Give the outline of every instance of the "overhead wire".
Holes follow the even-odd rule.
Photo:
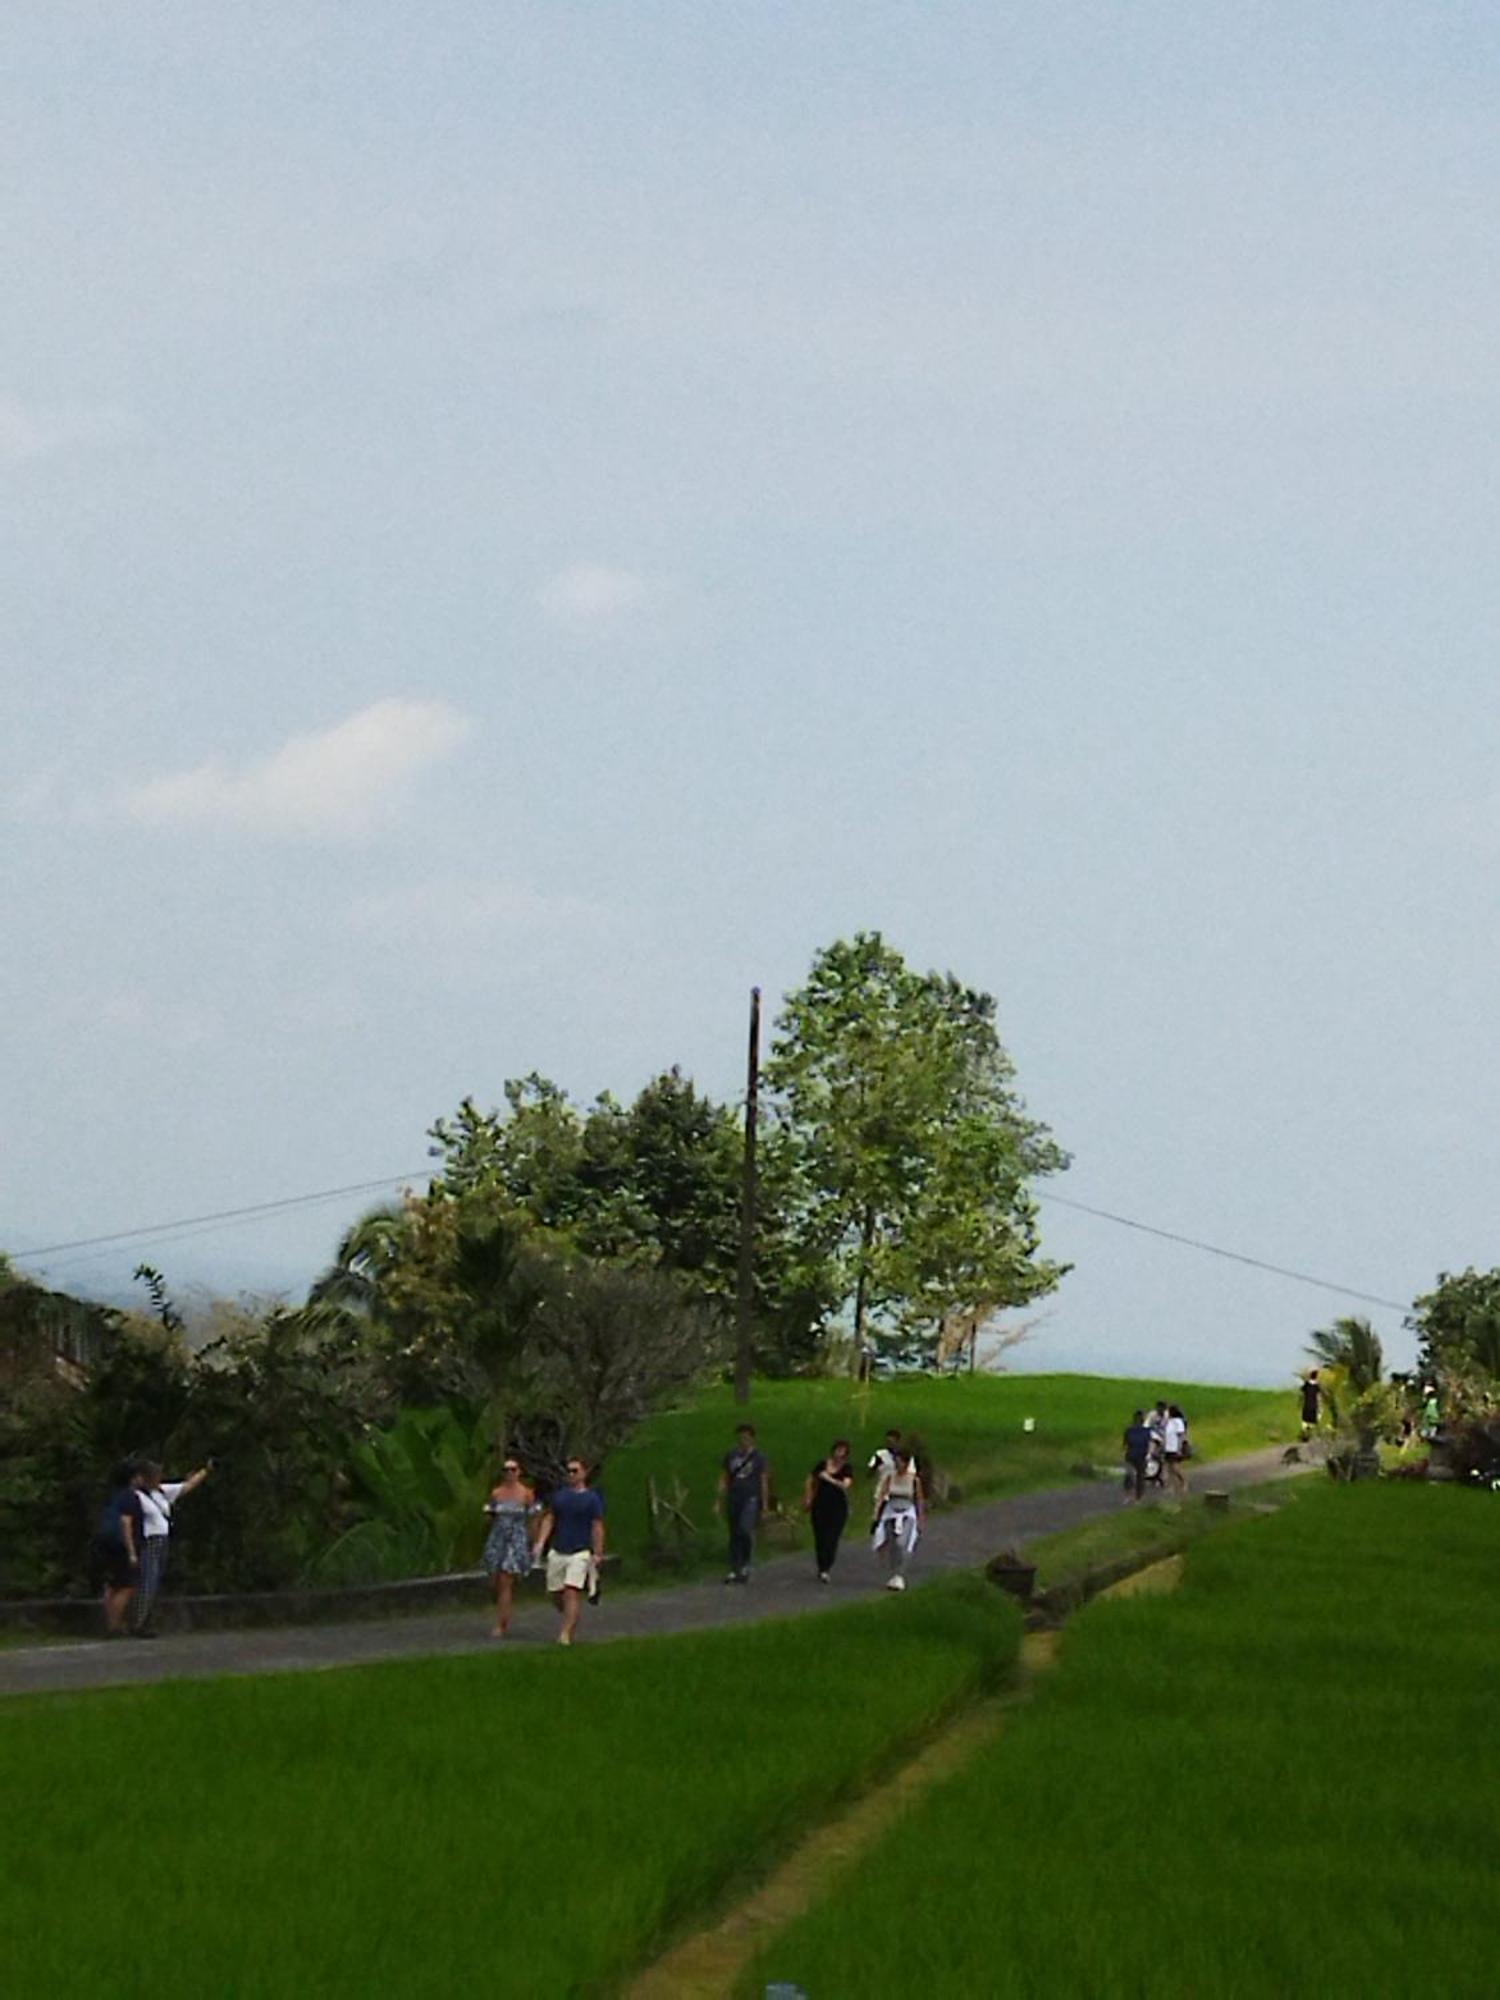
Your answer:
[[[47,1257],[72,1259],[90,1253],[102,1255],[131,1243],[139,1249],[214,1232],[218,1229],[290,1213],[302,1208],[358,1194],[367,1194],[402,1185],[414,1185],[431,1177],[425,1169],[169,1221],[11,1252],[15,1263]],[[1366,1290],[1233,1249],[1046,1190],[1036,1190],[1039,1200],[1186,1248],[1357,1301],[1404,1313],[1410,1309],[1410,1302],[1391,1299]]]

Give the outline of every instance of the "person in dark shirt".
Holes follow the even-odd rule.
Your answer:
[[[560,1614],[559,1644],[572,1645],[584,1596],[598,1597],[598,1565],[605,1551],[605,1511],[603,1498],[588,1482],[588,1467],[582,1459],[573,1456],[566,1462],[567,1484],[552,1491],[537,1532],[536,1548],[548,1547],[546,1585]]]
[[[804,1506],[810,1515],[814,1534],[816,1567],[819,1581],[828,1584],[849,1512],[849,1495],[854,1479],[848,1440],[839,1439],[833,1444],[827,1457],[817,1462],[810,1472],[804,1492]]]
[[[769,1468],[766,1460],[757,1447],[755,1428],[747,1423],[737,1428],[735,1447],[723,1459],[714,1510],[727,1514],[729,1534],[729,1572],[724,1580],[731,1585],[748,1583],[753,1556],[756,1527],[769,1502]]]
[[[112,1490],[100,1513],[90,1548],[90,1573],[96,1589],[101,1590],[107,1639],[126,1636],[128,1612],[139,1583],[144,1535],[143,1511],[138,1493],[144,1468],[133,1460],[117,1467],[111,1482]]]
[[[1305,1375],[1300,1386],[1300,1415],[1302,1435],[1304,1442],[1318,1426],[1322,1391],[1318,1370],[1312,1369]]]
[[[1139,1409],[1134,1412],[1132,1421],[1123,1434],[1123,1453],[1126,1470],[1125,1477],[1125,1494],[1127,1503],[1143,1499],[1147,1467],[1153,1440],[1153,1431],[1146,1421],[1144,1412]]]

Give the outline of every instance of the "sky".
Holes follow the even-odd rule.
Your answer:
[[[369,1196],[348,1196],[184,1234],[158,1224],[422,1171],[432,1119],[535,1069],[581,1098],[633,1091],[674,1061],[723,1098],[741,1089],[748,988],[775,1007],[825,944],[862,928],[994,995],[1025,1100],[1074,1156],[1059,1195],[1352,1287],[1324,1292],[1051,1204],[1046,1249],[1074,1264],[1015,1363],[1266,1383],[1290,1379],[1313,1327],[1367,1309],[1397,1363],[1411,1351],[1398,1308],[1446,1271],[1500,1263],[1500,1080],[1491,1017],[1500,975],[1500,718],[1495,685],[1500,26],[1492,8],[1459,4],[778,4],[437,0],[432,5],[11,0],[0,79],[0,890],[0,1245],[55,1285],[114,1296],[146,1255],[180,1288],[300,1292]],[[150,1225],[155,1235],[83,1252],[46,1247]]]

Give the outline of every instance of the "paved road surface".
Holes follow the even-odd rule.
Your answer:
[[[518,1606],[510,1637],[503,1644],[488,1640],[485,1610],[336,1624],[171,1635],[151,1642],[83,1642],[0,1649],[0,1695],[85,1689],[187,1677],[308,1670],[454,1653],[526,1649],[552,1641],[557,1618],[548,1603],[526,1600]],[[793,1615],[844,1604],[879,1587],[880,1579],[864,1536],[850,1532],[829,1586],[817,1584],[810,1553],[765,1561],[743,1589],[716,1582],[606,1595],[598,1610],[585,1610],[581,1637],[587,1643],[707,1628],[772,1615]],[[942,1571],[977,1567],[1002,1548],[1060,1532],[1120,1506],[1118,1482],[1104,1479],[980,1503],[933,1516],[915,1560],[914,1580]],[[1282,1446],[1193,1467],[1195,1486],[1233,1489],[1270,1480],[1282,1474]],[[857,1501],[852,1527],[862,1522]]]

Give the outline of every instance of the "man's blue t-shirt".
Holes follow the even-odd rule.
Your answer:
[[[554,1522],[551,1545],[554,1552],[565,1555],[588,1551],[592,1546],[592,1523],[605,1517],[604,1503],[598,1492],[591,1488],[562,1487],[551,1493],[549,1504]]]
[[[1148,1456],[1153,1434],[1145,1424],[1128,1426],[1124,1434],[1125,1452],[1128,1460],[1134,1463],[1144,1463]]]
[[[138,1491],[133,1487],[123,1487],[112,1494],[102,1510],[96,1526],[97,1540],[123,1545],[125,1540],[122,1519],[128,1515],[134,1523],[135,1547],[139,1555],[144,1529],[143,1513]]]

